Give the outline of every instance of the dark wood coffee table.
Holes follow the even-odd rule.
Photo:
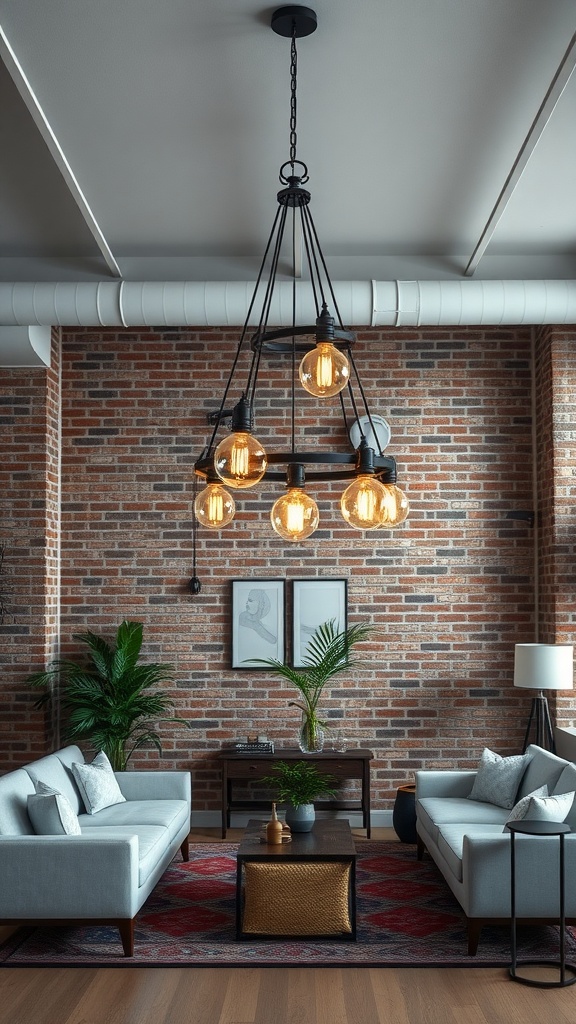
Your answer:
[[[356,941],[356,850],[348,820],[316,820],[312,831],[305,833],[292,833],[292,842],[274,846],[262,842],[263,821],[249,820],[237,853],[236,911],[236,939],[281,939],[286,937]]]

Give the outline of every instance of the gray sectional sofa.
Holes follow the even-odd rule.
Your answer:
[[[191,806],[191,773],[176,771],[144,771],[115,773],[124,800],[92,814],[85,813],[81,795],[71,770],[72,762],[84,763],[84,758],[78,746],[69,746],[0,778],[0,924],[93,924],[114,923],[119,928],[125,955],[130,957],[134,951],[134,917],[178,851],[187,861]],[[80,834],[36,835],[28,813],[28,797],[36,792],[35,782],[42,782],[65,796],[79,818]]]
[[[426,849],[442,873],[468,918],[468,953],[476,954],[482,925],[490,923],[505,923],[510,921],[510,833],[504,828],[511,810],[488,802],[469,799],[476,775],[475,771],[459,770],[437,771],[423,770],[416,773],[416,827],[419,860]],[[559,918],[559,839],[521,835],[516,838],[516,910],[518,921],[551,921]],[[546,785],[550,795],[572,792],[576,789],[576,764],[533,745],[527,749],[530,756],[516,795],[517,800]],[[575,831],[565,837],[566,899],[566,917],[572,925],[576,923],[576,835]],[[565,821],[576,830],[576,807],[573,803]]]

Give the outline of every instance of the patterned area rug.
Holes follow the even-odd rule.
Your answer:
[[[365,842],[358,844],[357,880],[358,942],[275,940],[235,941],[235,846],[231,844],[197,844],[191,847],[190,862],[174,861],[136,919],[135,958],[124,958],[117,931],[111,927],[27,929],[15,933],[0,949],[1,966],[42,966],[107,965],[126,966],[314,966],[508,966],[510,957],[508,928],[487,928],[482,932],[478,954],[468,958],[464,915],[432,860],[416,861],[415,847],[399,843]],[[558,957],[558,928],[543,927],[518,929],[518,958]],[[571,935],[566,946],[568,959],[576,957],[576,943]]]

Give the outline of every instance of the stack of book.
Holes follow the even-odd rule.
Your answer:
[[[234,745],[234,750],[239,753],[274,753],[274,743],[271,741],[237,741]]]

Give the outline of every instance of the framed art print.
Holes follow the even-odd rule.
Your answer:
[[[324,578],[293,580],[293,621],[292,644],[292,667],[302,667],[310,637],[318,626],[333,619],[338,632],[347,628],[347,578]]]
[[[231,667],[237,669],[266,670],[266,666],[259,664],[256,659],[273,658],[283,662],[285,658],[285,633],[284,629],[285,599],[285,583],[283,579],[248,578],[232,580],[231,623]]]

